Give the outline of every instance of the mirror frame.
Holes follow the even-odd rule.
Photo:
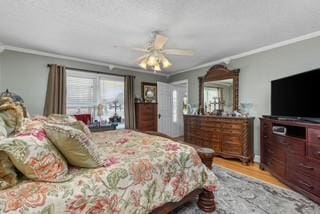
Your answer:
[[[204,83],[207,82],[220,80],[229,79],[233,79],[233,110],[238,112],[239,108],[239,75],[240,69],[229,70],[225,65],[219,64],[211,67],[207,72],[205,76],[199,77],[198,76],[199,82],[199,110],[203,115],[204,113]]]

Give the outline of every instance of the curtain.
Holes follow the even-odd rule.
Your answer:
[[[135,113],[134,94],[134,76],[125,76],[124,97],[124,104],[125,122],[125,128],[128,129],[134,129],[135,127]]]
[[[65,66],[57,65],[51,65],[50,67],[50,71],[48,76],[48,80],[46,96],[45,104],[44,109],[44,115],[47,116],[51,114],[65,114],[66,112],[66,68]]]

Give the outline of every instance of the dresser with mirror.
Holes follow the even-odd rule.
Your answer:
[[[247,164],[253,161],[253,128],[254,118],[252,117],[234,116],[234,111],[238,111],[239,101],[239,69],[234,70],[230,70],[224,65],[215,65],[209,69],[205,76],[199,77],[199,110],[200,114],[196,115],[184,115],[184,140],[189,143],[205,147],[212,148],[215,152],[215,156],[219,156],[225,158],[233,158],[241,160],[243,163]]]

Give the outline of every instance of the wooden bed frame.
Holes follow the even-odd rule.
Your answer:
[[[171,202],[167,203],[162,206],[155,209],[150,213],[155,214],[161,214],[170,213],[176,209],[180,207],[186,203],[196,199],[198,196],[198,200],[197,204],[199,208],[200,209],[206,213],[215,211],[215,205],[214,194],[204,189],[195,189],[181,200],[177,202]],[[214,155],[213,150],[186,143],[183,143],[189,145],[195,148],[199,155],[204,165],[205,164],[210,170],[212,169],[213,153]],[[149,134],[163,137],[171,139],[171,140],[176,141],[175,139],[171,138],[171,137],[161,133],[152,131],[147,131],[146,134]]]

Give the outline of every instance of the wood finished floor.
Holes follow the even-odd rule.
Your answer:
[[[243,165],[242,163],[236,160],[225,159],[221,158],[215,157],[213,162],[215,162],[213,166],[216,165],[226,168],[245,175],[251,177],[261,180],[267,183],[268,183],[284,188],[288,188],[285,184],[281,183],[278,179],[274,177],[268,172],[260,169],[258,164],[256,163],[252,164],[248,166]]]

